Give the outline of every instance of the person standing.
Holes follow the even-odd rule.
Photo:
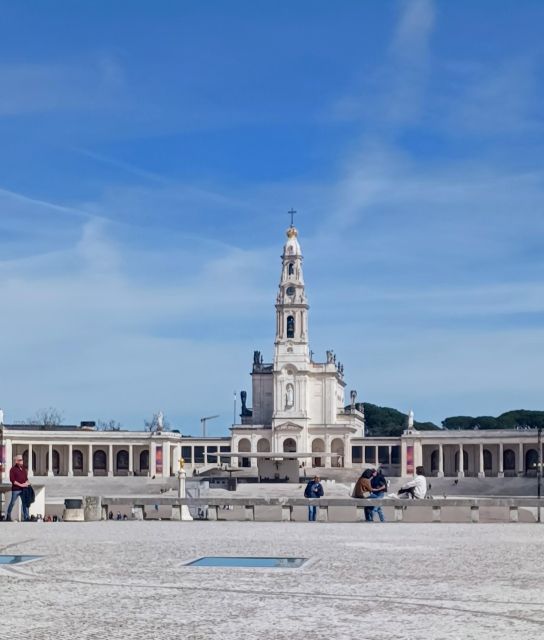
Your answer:
[[[11,493],[11,497],[6,516],[6,521],[11,521],[11,516],[12,510],[18,498],[21,498],[22,512],[23,520],[28,522],[29,518],[28,504],[23,500],[22,496],[23,490],[29,486],[27,471],[23,463],[23,458],[20,454],[15,457],[15,463],[10,470]]]
[[[320,498],[324,495],[324,491],[322,485],[321,485],[319,476],[315,476],[307,483],[304,494],[304,497],[310,499],[316,499]],[[317,517],[317,512],[318,506],[310,504],[308,507],[308,517],[309,521],[316,521]]]
[[[371,498],[382,499],[385,495],[387,488],[387,482],[380,469],[379,471],[374,471],[373,475],[371,479],[372,492],[369,497]],[[382,508],[383,507],[379,506],[377,507],[373,507],[370,516],[370,520],[373,521],[374,517],[374,512],[378,514],[379,519],[382,524],[385,520]]]

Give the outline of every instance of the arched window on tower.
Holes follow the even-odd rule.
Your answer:
[[[295,270],[295,266],[293,262],[290,262],[288,266],[288,274],[289,276],[294,275]]]
[[[288,316],[287,319],[287,338],[294,338],[295,332],[295,320],[293,316]]]

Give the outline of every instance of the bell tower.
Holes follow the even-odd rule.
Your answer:
[[[291,363],[298,367],[307,368],[309,361],[308,332],[308,312],[309,308],[305,292],[302,264],[303,259],[298,238],[298,232],[291,221],[290,227],[286,230],[287,240],[284,246],[282,257],[282,270],[276,304],[276,329],[274,366],[276,370],[281,369],[284,364]]]

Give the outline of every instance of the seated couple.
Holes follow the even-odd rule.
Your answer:
[[[353,497],[358,498],[384,498],[387,488],[387,481],[381,472],[375,469],[366,469],[357,482],[354,489]],[[374,522],[374,513],[377,513],[380,521],[384,522],[385,520],[382,507],[364,507],[364,511],[365,521],[370,522]]]

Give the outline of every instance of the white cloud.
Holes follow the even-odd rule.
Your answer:
[[[384,61],[374,63],[367,71],[364,77],[356,79],[356,85],[353,90],[336,101],[328,111],[333,119],[372,123],[372,130],[378,130],[382,136],[390,136],[399,127],[418,120],[422,112],[423,103],[432,62],[430,44],[435,22],[434,3],[430,0],[407,0],[400,3],[397,23]]]

